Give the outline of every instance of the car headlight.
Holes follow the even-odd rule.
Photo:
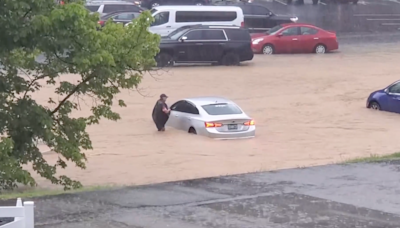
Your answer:
[[[298,17],[293,17],[289,19],[293,22],[297,22],[298,21]]]
[[[257,44],[263,40],[265,40],[263,38],[259,38],[252,41],[253,44]]]
[[[134,1],[134,4],[137,5],[141,5],[141,1]]]

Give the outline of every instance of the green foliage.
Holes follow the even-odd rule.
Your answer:
[[[64,5],[60,5],[51,0],[1,0],[0,6],[0,133],[2,137],[0,144],[0,189],[10,190],[21,184],[35,186],[35,179],[24,169],[25,165],[31,165],[36,172],[53,183],[63,185],[65,189],[78,188],[81,184],[65,176],[60,176],[56,174],[58,168],[66,168],[66,161],[70,161],[80,168],[85,168],[86,157],[83,151],[92,149],[92,144],[86,129],[88,125],[99,123],[101,118],[117,120],[121,117],[112,110],[112,105],[126,106],[123,100],[115,101],[115,96],[123,89],[135,89],[141,80],[143,73],[155,66],[154,57],[158,51],[159,36],[149,33],[147,29],[153,20],[150,13],[146,11],[128,26],[107,22],[105,27],[100,30],[97,24],[99,14],[90,14],[81,3],[72,1]],[[75,118],[71,117],[71,112],[79,109],[79,98],[95,99],[94,105],[90,116]],[[39,92],[43,86],[52,87],[60,100],[53,100],[49,98],[54,94],[49,94],[48,104],[39,104],[32,95]],[[47,163],[38,149],[38,141],[42,142],[59,155],[59,159],[56,165]],[[79,80],[71,80],[71,74],[78,74]]]

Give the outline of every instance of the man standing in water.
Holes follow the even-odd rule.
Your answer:
[[[161,93],[160,98],[156,103],[153,109],[152,116],[154,123],[155,123],[158,130],[159,131],[165,131],[165,125],[169,118],[170,110],[167,105],[166,102],[167,98],[168,98],[165,94],[162,94]]]

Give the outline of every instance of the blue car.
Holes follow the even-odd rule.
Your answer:
[[[367,100],[366,107],[371,109],[391,112],[400,113],[400,80],[395,82],[383,89],[371,93]]]

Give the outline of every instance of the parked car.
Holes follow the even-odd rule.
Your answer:
[[[162,38],[160,44],[160,52],[156,57],[157,65],[160,67],[170,66],[176,63],[209,63],[227,65],[239,65],[240,62],[252,60],[253,58],[253,53],[251,49],[251,38],[247,29],[234,26],[213,26],[198,25],[194,26],[187,26],[173,32],[169,35]]]
[[[366,103],[366,107],[371,109],[391,112],[400,113],[400,80],[391,84],[385,88],[380,90],[378,90],[370,94],[368,98]]]
[[[296,22],[298,21],[298,17],[294,16],[286,15],[278,15],[273,12],[263,5],[255,4],[251,3],[251,4],[243,2],[231,3],[227,3],[225,0],[223,3],[219,3],[219,5],[227,5],[240,7],[242,9],[244,16],[244,26],[249,29],[250,33],[258,33],[267,31],[272,28],[280,24]]]
[[[282,53],[312,53],[323,54],[333,50],[337,50],[339,46],[335,32],[331,31],[327,31],[309,24],[299,23],[291,23],[289,24],[285,24],[279,25],[271,29],[269,32],[256,34],[252,34],[252,48],[255,53],[271,54]]]
[[[239,106],[229,99],[218,97],[198,97],[194,98],[189,98],[178,101],[171,106],[171,113],[166,125],[189,133],[201,135],[213,138],[225,139],[244,138],[250,138],[255,136],[255,129],[256,129],[254,120],[247,115]]]
[[[146,10],[133,3],[124,1],[91,1],[85,3],[85,7],[91,12],[97,12],[102,16],[103,16],[110,13],[120,11],[127,11],[136,12],[140,13]]]
[[[104,26],[106,21],[110,19],[115,23],[120,23],[124,25],[130,22],[134,19],[138,17],[139,17],[140,13],[136,12],[128,11],[117,11],[119,12],[115,12],[107,14],[101,17],[98,23],[102,26]]]
[[[200,24],[207,25],[217,25],[240,26],[244,25],[244,18],[242,10],[239,7],[231,6],[222,7],[216,6],[160,6],[151,10],[152,15],[155,20],[149,29],[149,31],[158,34],[162,36],[166,36],[173,31],[183,26]]]
[[[312,3],[315,5],[317,5],[319,2],[327,4],[336,4],[340,3],[345,4],[351,3],[356,4],[358,3],[358,0],[312,0]],[[290,0],[286,0],[287,5],[288,4],[291,4],[296,1]],[[304,0],[297,0],[297,3],[300,4],[304,4]]]
[[[165,5],[198,5],[196,6],[203,5],[208,5],[210,4],[210,0],[142,0],[141,2],[141,6],[150,9],[158,6]]]

